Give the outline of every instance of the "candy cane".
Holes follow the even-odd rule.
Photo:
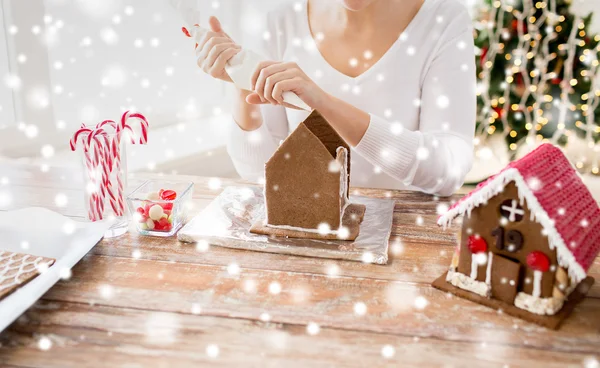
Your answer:
[[[106,198],[108,196],[112,209],[116,216],[123,216],[125,212],[124,187],[121,170],[121,154],[120,145],[123,132],[128,131],[131,144],[136,144],[135,134],[127,121],[132,118],[138,119],[141,129],[139,144],[147,144],[148,122],[143,114],[127,111],[122,116],[119,123],[112,120],[105,120],[98,124],[93,130],[82,124],[80,129],[76,131],[70,141],[71,150],[75,151],[80,140],[83,144],[85,163],[89,179],[97,190],[90,194],[90,200],[88,212],[88,216],[91,221],[101,220],[104,213]],[[109,139],[107,130],[108,126],[114,130],[113,138]],[[99,187],[96,173],[99,168],[102,176]],[[111,174],[115,171],[116,181],[116,194]]]
[[[109,142],[106,132],[102,129],[96,129],[88,135],[87,144],[91,147],[94,143],[94,164],[96,169],[101,168],[102,181],[101,182],[98,201],[95,205],[101,214],[103,214],[106,200],[105,200],[107,192],[111,201],[111,206],[115,209],[112,198],[114,198],[114,196],[109,185],[110,177],[110,164],[111,158],[106,153]]]
[[[94,160],[90,152],[89,146],[86,139],[82,139],[83,143],[85,164],[89,179],[94,185],[96,188],[96,181],[94,175]],[[96,208],[97,198],[97,193],[91,193],[89,198],[90,202],[88,210],[88,218],[92,221],[96,221],[98,218],[98,212]],[[70,147],[72,151],[75,151],[78,143],[83,135],[88,135],[93,131],[88,128],[83,127],[78,130],[74,134],[70,141]]]

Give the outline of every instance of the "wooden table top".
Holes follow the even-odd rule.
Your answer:
[[[437,204],[444,202],[424,194],[401,191],[354,189],[362,195],[396,199],[389,265],[379,265],[236,250],[212,246],[206,251],[198,251],[194,245],[180,243],[174,238],[142,237],[133,232],[116,239],[101,241],[72,271],[72,277],[55,285],[42,299],[0,335],[0,366],[24,367],[113,366],[117,367],[242,366],[264,367],[401,366],[597,366],[600,349],[600,287],[598,282],[559,331],[551,331],[433,289],[429,284],[447,269],[453,252],[457,225],[445,232],[435,225]],[[82,218],[84,213],[79,173],[71,170],[52,168],[46,172],[32,166],[0,164],[0,194],[9,194],[10,200],[0,204],[2,211],[30,206],[43,206],[74,218]],[[168,176],[170,180],[195,181],[194,204],[197,209],[204,208],[222,189],[210,190],[207,177]],[[141,174],[128,179],[130,188],[155,175]],[[68,197],[68,206],[58,208],[53,200],[59,192]],[[590,275],[600,279],[600,262],[597,258]],[[281,293],[271,293],[268,287],[279,282]],[[227,271],[230,264],[239,265],[239,273]],[[40,349],[40,341],[52,343],[49,350]],[[222,187],[239,182],[222,179]]]

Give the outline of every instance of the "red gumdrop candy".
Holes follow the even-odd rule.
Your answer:
[[[161,203],[161,205],[164,211],[171,211],[173,207],[173,203]]]
[[[191,37],[191,35],[188,30],[184,27],[182,27],[182,31],[187,37]]]
[[[175,191],[171,190],[165,190],[161,193],[160,194],[160,198],[163,200],[175,200],[177,195]]]
[[[145,209],[142,207],[138,207],[136,210],[136,212],[143,216],[147,215],[146,214]]]
[[[164,189],[160,189],[158,192],[159,199],[161,197],[162,195],[162,194],[165,190]]]
[[[168,231],[171,229],[171,225],[166,218],[161,218],[159,221],[155,221],[155,230],[164,231]]]
[[[550,261],[548,256],[542,252],[538,251],[533,251],[526,256],[526,261],[529,267],[537,271],[546,272],[550,269]]]
[[[146,218],[147,217],[149,217],[149,211],[151,207],[155,205],[155,203],[147,203],[144,208]]]
[[[481,236],[477,235],[471,235],[468,239],[468,246],[471,252],[474,254],[487,251],[488,248],[487,243]]]

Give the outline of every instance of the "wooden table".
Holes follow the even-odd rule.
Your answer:
[[[267,367],[357,366],[533,366],[596,365],[600,348],[600,289],[598,282],[559,331],[551,331],[433,289],[429,283],[447,270],[453,250],[456,226],[445,233],[435,225],[437,201],[431,196],[410,192],[356,189],[359,194],[396,199],[389,265],[385,266],[235,250],[212,246],[207,252],[197,251],[194,245],[178,243],[174,238],[164,239],[139,236],[132,232],[118,239],[101,241],[73,270],[71,280],[58,282],[41,300],[0,336],[0,365],[19,367],[113,366],[118,367],[240,366]],[[0,192],[10,191],[12,201],[4,209],[43,206],[75,218],[84,215],[78,173],[63,169],[51,169],[44,174],[38,167],[0,165],[0,180],[8,178],[8,184],[0,184]],[[194,203],[197,209],[207,205],[221,190],[209,190],[206,178],[171,176],[172,180],[191,180],[195,182]],[[57,208],[53,200],[58,192],[69,198],[67,207]],[[129,180],[131,187],[154,175],[138,175]],[[46,352],[39,348],[40,339],[49,339],[53,345]],[[590,274],[600,280],[600,263],[597,259]],[[281,285],[281,293],[271,293],[268,288],[274,281]],[[230,264],[239,264],[239,274],[227,272]],[[233,182],[222,180],[223,187]]]

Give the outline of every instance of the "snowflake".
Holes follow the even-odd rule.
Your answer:
[[[338,265],[336,264],[331,264],[326,267],[326,271],[327,275],[332,277],[337,276],[339,275],[340,271],[340,269]]]
[[[219,1],[213,1],[211,5],[213,9],[217,9],[221,6],[220,5]]]
[[[104,27],[100,32],[100,38],[108,45],[114,45],[119,41],[119,37],[117,33],[113,28],[109,27]]]
[[[99,286],[99,292],[102,298],[105,299],[109,299],[113,297],[114,295],[114,289],[111,285],[105,284],[103,284]]]
[[[243,287],[244,291],[249,294],[253,294],[256,293],[257,289],[257,284],[255,280],[251,279],[246,279],[248,280],[244,280]]]
[[[418,148],[416,152],[416,158],[419,160],[426,160],[429,156],[429,151],[427,147],[422,146]]]
[[[398,122],[395,122],[391,124],[390,129],[393,135],[401,135],[404,130],[404,128],[402,124]]]
[[[600,363],[596,357],[592,356],[589,356],[584,359],[583,364],[585,368],[600,368]]]
[[[11,25],[8,29],[9,34],[14,35],[18,32],[18,27],[15,25]]]
[[[349,65],[352,67],[357,67],[358,65],[358,60],[356,58],[353,58],[349,59]]]
[[[417,216],[416,221],[415,219],[415,223],[419,226],[422,226],[424,222],[424,220],[422,216]]]
[[[534,191],[535,191],[539,190],[542,186],[542,185],[541,181],[537,178],[536,177],[532,177],[527,180],[527,184],[530,189]]]
[[[138,38],[134,40],[134,47],[138,48],[142,48],[144,46],[144,42],[143,40]]]
[[[368,60],[372,59],[373,55],[372,51],[368,50],[365,50],[364,54],[363,52],[363,57],[367,60]]]
[[[341,226],[338,230],[337,236],[338,238],[343,240],[348,238],[350,236],[350,232],[347,226]]]
[[[440,108],[444,109],[448,107],[450,103],[449,99],[448,97],[444,95],[441,95],[437,97],[436,102],[437,106]]]
[[[38,341],[38,348],[43,351],[48,351],[52,346],[52,342],[49,338],[44,336],[45,337],[41,337]]]
[[[167,66],[165,70],[165,74],[168,76],[172,76],[174,72],[174,68],[171,66]]]
[[[60,193],[56,195],[54,200],[57,207],[65,207],[68,203],[68,198],[65,194],[61,193]]]
[[[63,233],[67,234],[65,235],[70,235],[74,233],[76,229],[76,225],[74,221],[70,220],[68,220],[63,224],[62,229]]]
[[[17,61],[22,64],[26,62],[27,60],[27,59],[26,55],[22,54],[19,54],[17,57]]]
[[[414,301],[414,306],[416,309],[423,310],[429,303],[429,301],[425,298],[422,296],[417,296]]]
[[[124,10],[124,13],[129,16],[130,16],[134,14],[134,8],[131,6],[126,6]]]
[[[582,227],[586,227],[590,224],[589,223],[587,219],[582,219],[584,220],[581,220],[580,224]]]
[[[137,259],[141,258],[141,251],[137,249],[133,251],[132,252],[132,257],[135,259]]]
[[[62,268],[60,271],[60,278],[63,280],[67,280],[71,278],[72,277],[72,273],[71,269],[67,268]]]
[[[438,215],[442,215],[446,213],[448,211],[449,207],[447,203],[439,203],[436,207],[436,212]]]
[[[474,256],[475,260],[478,265],[486,265],[487,263],[487,253],[483,252],[479,252],[481,253],[476,253]]]
[[[5,83],[8,88],[16,90],[20,89],[22,82],[19,76],[14,74],[8,74],[5,78]]]
[[[407,49],[407,54],[411,56],[415,55],[416,52],[416,48],[413,46],[409,46]]]
[[[313,336],[318,334],[320,331],[320,326],[317,324],[313,322],[309,322],[306,328],[308,334]]]
[[[201,306],[197,303],[193,303],[191,309],[191,313],[195,315],[199,315],[202,311],[202,310]]]
[[[200,252],[206,252],[209,248],[209,243],[205,240],[199,240],[196,244],[196,250]]]
[[[274,295],[275,295],[279,294],[282,290],[281,284],[278,282],[275,281],[270,283],[268,288],[270,293]]]
[[[28,241],[23,241],[20,243],[20,247],[25,250],[29,249],[30,245]]]
[[[260,320],[264,322],[268,322],[272,319],[271,318],[270,314],[263,312],[259,317]]]
[[[404,246],[401,241],[400,239],[396,239],[392,245],[391,246],[391,253],[396,256],[402,254],[404,251]]]
[[[374,256],[372,252],[364,252],[361,258],[363,263],[373,263],[374,259]]]
[[[209,189],[214,190],[218,190],[220,187],[221,189],[221,180],[218,178],[210,178],[208,182],[208,185]]]
[[[49,158],[53,156],[55,152],[54,147],[51,145],[47,144],[47,145],[42,146],[41,151],[42,156],[45,158]]]
[[[389,345],[384,345],[381,350],[381,354],[384,358],[388,359],[392,358],[395,354],[395,349],[393,346]]]
[[[240,271],[240,269],[239,265],[235,263],[232,263],[227,266],[227,270],[228,274],[233,276],[235,275],[239,275]]]
[[[358,302],[354,304],[354,313],[359,316],[362,316],[366,314],[367,310],[367,306],[362,302]]]
[[[385,80],[385,76],[384,75],[380,73],[380,75],[379,73],[376,77],[376,80],[379,82],[381,82]]]
[[[329,224],[324,222],[319,224],[317,229],[319,234],[324,235],[325,235],[331,232],[331,228]]]

